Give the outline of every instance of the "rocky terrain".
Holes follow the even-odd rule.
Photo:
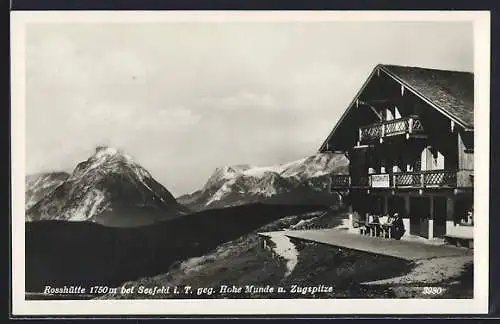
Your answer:
[[[25,209],[27,210],[48,194],[55,189],[65,181],[71,175],[65,172],[47,172],[45,173],[40,173],[26,176],[25,183]]]
[[[338,203],[339,195],[329,192],[330,174],[346,174],[348,170],[348,160],[344,155],[332,153],[319,153],[312,156],[288,163],[262,167],[252,167],[248,165],[236,165],[217,168],[202,188],[196,192],[178,197],[178,201],[192,209],[199,210],[239,205],[256,202],[288,204],[308,204],[333,205]]]

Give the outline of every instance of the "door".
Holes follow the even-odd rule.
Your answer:
[[[352,152],[352,157],[349,164],[349,170],[351,177],[351,184],[354,186],[364,186],[368,185],[368,177],[367,173],[368,169],[368,147],[357,147]]]
[[[433,237],[443,237],[446,233],[446,212],[447,214],[446,205],[446,197],[434,197],[434,206]]]
[[[410,202],[410,234],[428,238],[428,232],[430,209],[430,201],[428,197],[411,197]]]

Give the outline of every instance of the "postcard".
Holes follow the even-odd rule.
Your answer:
[[[442,11],[248,11],[106,11],[15,11],[11,12],[12,83],[12,313],[19,316],[164,315],[473,314],[488,312],[489,131],[490,19],[488,12]]]

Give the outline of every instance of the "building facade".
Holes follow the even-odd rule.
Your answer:
[[[350,207],[362,217],[368,214],[383,215],[397,213],[402,215],[407,235],[415,235],[427,238],[444,237],[473,238],[474,128],[474,77],[473,73],[389,65],[377,65],[320,148],[320,152],[332,151],[345,153],[349,160],[349,174],[332,176],[331,189],[343,194]]]

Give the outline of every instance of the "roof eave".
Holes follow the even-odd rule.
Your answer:
[[[347,108],[341,116],[330,133],[329,135],[320,147],[319,152],[324,151],[322,150],[326,148],[326,145],[332,137],[339,126],[347,116],[353,107],[356,101],[364,90],[373,76],[381,65],[382,64],[377,64],[367,78],[350,103]]]

